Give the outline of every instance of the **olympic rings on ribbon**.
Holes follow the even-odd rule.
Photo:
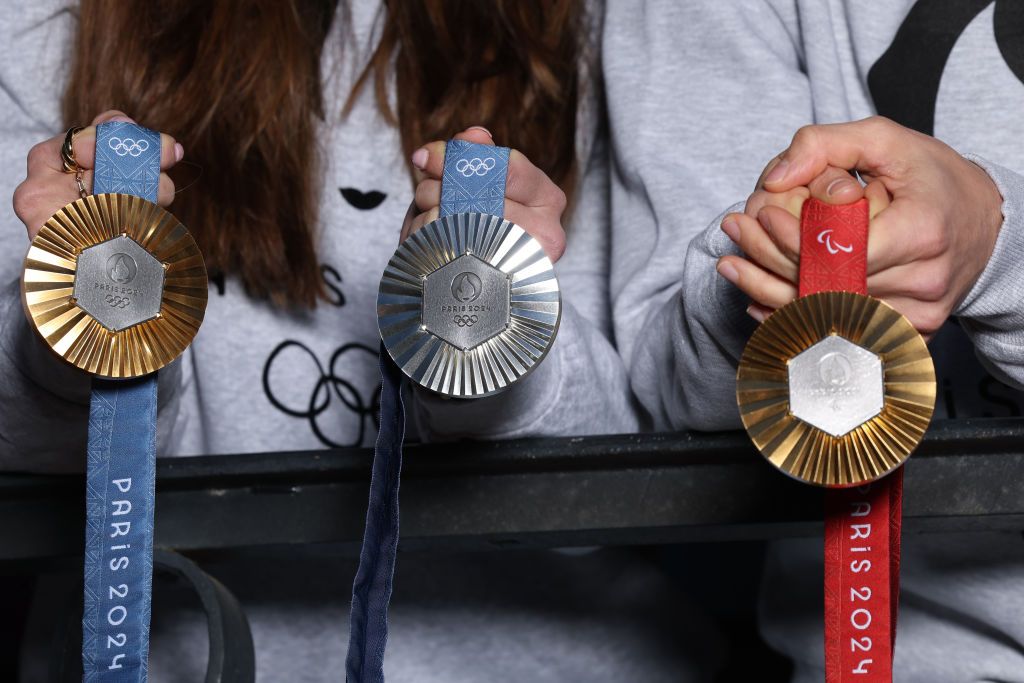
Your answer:
[[[473,175],[484,176],[492,170],[496,164],[495,158],[491,157],[484,159],[475,157],[471,159],[461,159],[456,162],[455,167],[457,171],[467,178]]]
[[[108,146],[119,156],[124,156],[129,155],[136,158],[149,149],[149,142],[144,139],[139,139],[111,137],[108,141]]]

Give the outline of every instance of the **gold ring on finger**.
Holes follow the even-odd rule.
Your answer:
[[[79,126],[72,126],[67,131],[60,151],[63,170],[66,173],[79,173],[80,169],[76,163],[73,146],[74,137],[84,128]]]

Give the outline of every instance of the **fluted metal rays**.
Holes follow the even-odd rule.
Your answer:
[[[50,218],[33,241],[26,257],[22,286],[23,300],[31,322],[50,348],[70,363],[90,373],[109,378],[133,378],[154,372],[180,355],[196,334],[204,316],[207,300],[207,274],[201,254],[185,227],[172,215],[153,203],[127,194],[100,194],[80,199],[66,206]],[[119,331],[108,329],[75,303],[74,288],[79,256],[84,250],[121,236],[128,236],[155,258],[164,268],[162,298],[157,316]]]
[[[423,227],[402,244],[388,264],[380,284],[377,309],[381,337],[388,353],[408,377],[419,385],[437,393],[454,397],[479,397],[498,392],[529,373],[546,355],[557,332],[561,311],[560,291],[553,267],[539,243],[518,226],[499,217],[478,213],[462,213],[439,219]],[[437,287],[451,288],[451,297],[461,296],[463,287],[476,296],[473,283],[485,290],[488,286],[477,274],[446,266],[468,255],[480,259],[483,270],[496,273],[500,286],[508,290],[508,301],[499,301],[492,334],[484,331],[486,338],[462,348],[425,324],[431,317],[440,318],[433,310],[425,319],[425,286],[431,275],[446,280]],[[469,323],[469,317],[454,313],[450,317]]]
[[[903,463],[920,442],[932,416],[936,392],[934,366],[925,342],[909,321],[881,300],[847,292],[825,292],[803,297],[775,312],[755,331],[742,356],[737,377],[737,397],[742,420],[755,445],[771,463],[790,476],[809,483],[830,487],[850,487],[880,478]],[[833,333],[879,356],[883,367],[884,405],[880,413],[838,438],[795,417],[789,409],[788,361]]]

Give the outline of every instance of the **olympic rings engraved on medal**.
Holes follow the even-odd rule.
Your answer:
[[[119,156],[123,157],[129,155],[136,158],[149,149],[149,141],[145,139],[140,139],[111,137],[108,141],[108,146]]]
[[[483,158],[475,157],[471,159],[461,159],[456,162],[455,166],[456,170],[464,176],[468,178],[474,175],[481,176],[487,175],[496,165],[496,160],[492,157]]]
[[[111,308],[123,309],[131,305],[131,300],[129,297],[111,294],[107,294],[104,300]]]
[[[459,327],[471,327],[479,321],[478,315],[455,315],[453,318],[453,322]]]

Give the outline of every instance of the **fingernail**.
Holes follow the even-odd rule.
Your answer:
[[[733,242],[738,243],[740,240],[740,227],[736,220],[730,217],[725,219],[720,227],[723,231]]]
[[[174,150],[175,158],[176,162],[180,162],[184,156],[184,151],[183,147],[181,143],[175,143]]]
[[[412,164],[418,169],[423,170],[426,166],[429,154],[425,148],[420,148],[413,153],[411,159]]]
[[[126,116],[122,115],[117,116],[113,117],[108,121],[114,122],[118,122],[135,123],[132,119]]]
[[[738,272],[733,265],[727,262],[723,262],[718,266],[717,270],[719,274],[730,282],[734,284],[738,282],[739,276]]]
[[[766,318],[765,314],[761,310],[757,308],[752,304],[746,309],[747,314],[756,321],[760,323],[764,322]]]
[[[485,133],[490,137],[493,138],[493,136],[489,130],[484,127],[476,125],[477,126],[472,126],[468,129],[471,130],[479,130]]]
[[[771,222],[768,216],[766,211],[762,210],[758,212],[757,219],[760,224],[765,230],[767,233],[771,234],[772,229]]]
[[[779,182],[784,179],[788,172],[789,166],[789,162],[785,159],[781,159],[772,169],[765,178],[765,183],[772,183]]]
[[[848,178],[837,178],[830,183],[826,188],[826,196],[832,196],[837,194],[852,183],[852,180]]]

